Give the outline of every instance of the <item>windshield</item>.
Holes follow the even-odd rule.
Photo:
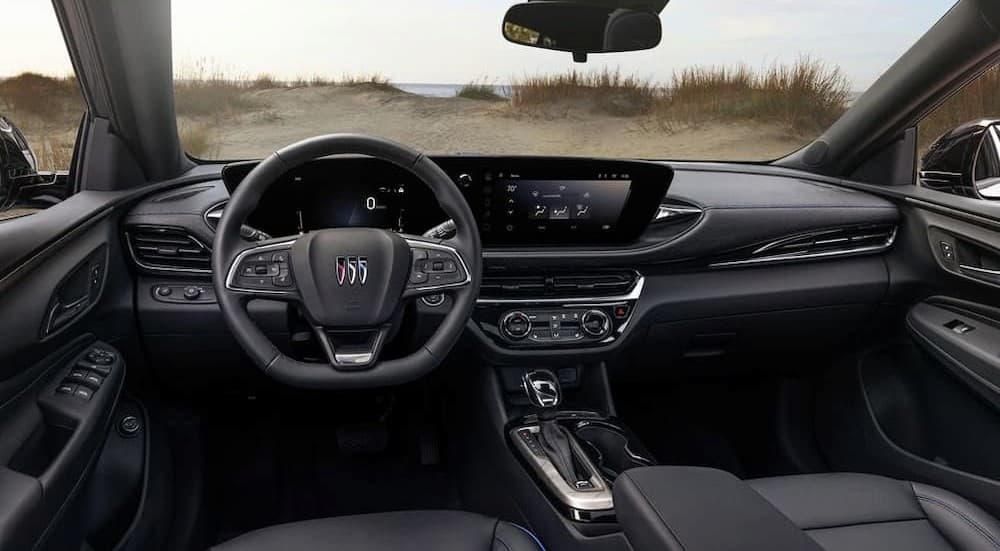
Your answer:
[[[861,93],[946,11],[952,0],[833,0],[829,1],[749,0],[673,0],[661,13],[663,40],[654,50],[591,55],[587,63],[574,63],[571,54],[519,46],[505,40],[499,29],[511,1],[395,0],[356,2],[320,0],[286,1],[172,0],[176,106],[182,143],[191,156],[207,159],[257,158],[302,138],[334,132],[358,132],[389,138],[431,153],[538,154],[639,158],[762,161],[780,157],[810,142],[839,117]]]

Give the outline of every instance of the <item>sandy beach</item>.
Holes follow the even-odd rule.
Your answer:
[[[206,158],[232,159],[263,156],[280,147],[309,136],[337,132],[358,132],[386,137],[432,153],[543,154],[678,159],[759,160],[779,157],[803,145],[803,139],[790,136],[776,125],[713,122],[666,129],[648,116],[619,117],[603,113],[578,100],[558,102],[533,111],[513,110],[508,102],[460,98],[425,97],[394,89],[368,87],[320,86],[260,90],[250,93],[260,107],[217,122],[196,118],[181,118],[182,131],[205,132]]]

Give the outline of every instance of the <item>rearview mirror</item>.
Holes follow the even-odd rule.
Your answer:
[[[654,11],[630,9],[562,1],[541,1],[514,5],[506,13],[503,25],[503,35],[509,41],[516,44],[553,50],[572,52],[575,61],[586,61],[588,53],[606,53],[642,50],[654,48],[661,42],[662,30],[659,16]]]
[[[920,182],[923,187],[967,197],[993,200],[1000,199],[1000,120],[984,119],[963,124],[942,135],[930,146],[921,161]]]

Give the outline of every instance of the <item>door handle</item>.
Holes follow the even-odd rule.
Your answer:
[[[76,300],[66,304],[56,302],[50,310],[47,320],[45,334],[49,334],[63,326],[74,319],[90,305],[90,296],[86,295]]]

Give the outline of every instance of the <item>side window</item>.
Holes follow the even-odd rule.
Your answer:
[[[0,221],[31,214],[62,201],[70,192],[67,174],[73,154],[78,127],[86,108],[67,51],[53,7],[49,2],[23,2],[19,0],[0,0],[0,13],[19,24],[4,27],[4,43],[27,45],[31,47],[0,50]]]
[[[920,155],[926,152],[930,145],[944,134],[966,123],[986,118],[1000,119],[1000,94],[997,93],[1000,88],[1000,65],[991,68],[974,80],[965,85],[962,89],[939,105],[918,124],[918,132]]]
[[[1000,188],[997,184],[1000,173],[1000,93],[1000,66],[994,66],[947,99],[922,120],[918,126],[919,182],[922,186],[941,191],[975,198],[988,199],[1000,199]]]

